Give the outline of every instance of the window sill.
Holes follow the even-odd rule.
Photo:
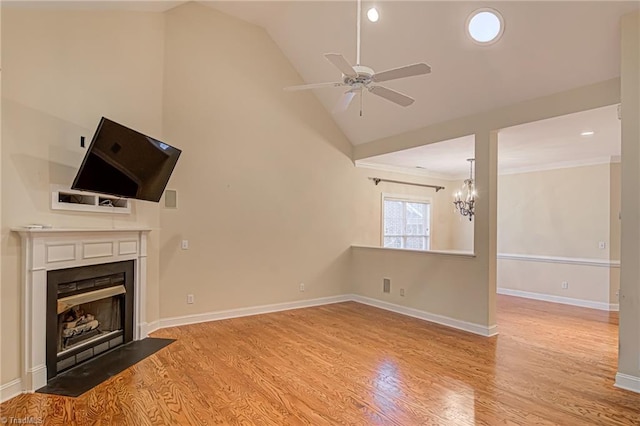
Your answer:
[[[396,248],[392,248],[376,246],[360,245],[354,244],[350,247],[361,249],[371,249],[393,251],[428,254],[443,255],[457,256],[471,258],[475,258],[475,252],[452,250],[421,250]]]

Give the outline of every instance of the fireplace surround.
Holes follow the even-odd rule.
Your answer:
[[[131,340],[140,340],[147,337],[145,315],[147,236],[150,229],[145,228],[125,229],[77,229],[59,228],[41,229],[13,228],[12,231],[19,233],[22,241],[22,343],[22,374],[21,380],[23,391],[32,392],[46,385],[48,376],[47,365],[47,318],[48,276],[51,271],[56,276],[57,271],[86,266],[112,264],[117,262],[132,261],[132,282],[128,291],[134,296],[130,299],[132,304],[130,334]],[[107,287],[98,283],[97,290]],[[116,293],[108,297],[120,297]],[[123,328],[123,337],[127,331]]]

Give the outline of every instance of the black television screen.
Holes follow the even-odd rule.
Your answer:
[[[72,189],[108,194],[128,198],[133,198],[157,202],[159,201],[180,155],[181,150],[103,117],[102,117],[94,136],[72,185]]]

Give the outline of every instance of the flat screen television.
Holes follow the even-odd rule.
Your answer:
[[[102,117],[82,163],[72,185],[72,189],[108,194],[123,197],[158,202],[161,197],[178,160],[181,150],[122,125],[106,118]]]

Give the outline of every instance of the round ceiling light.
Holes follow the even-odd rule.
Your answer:
[[[482,45],[487,45],[492,44],[499,40],[504,31],[504,21],[500,13],[493,9],[487,8],[483,8],[474,11],[467,19],[466,26],[467,33],[475,43]]]
[[[374,6],[367,11],[367,15],[368,19],[372,22],[377,22],[379,19],[379,14],[376,8]]]

